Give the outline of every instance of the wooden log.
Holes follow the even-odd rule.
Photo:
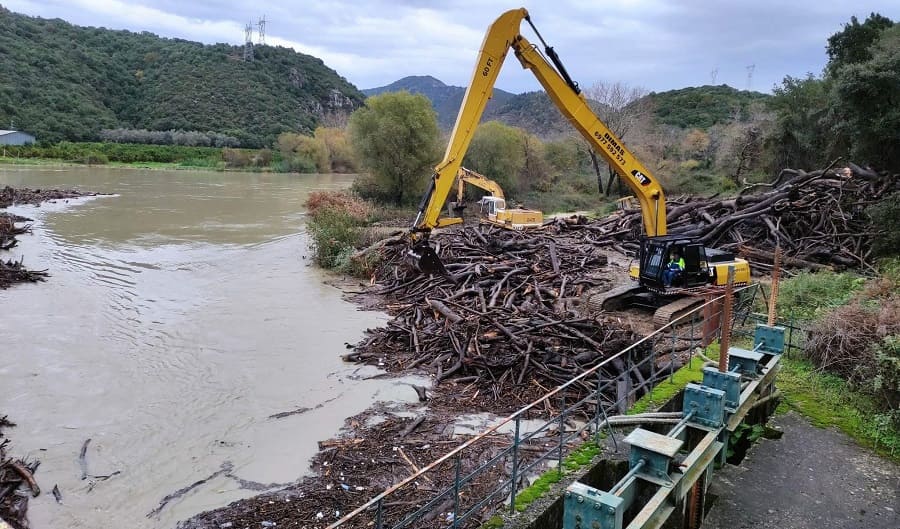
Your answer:
[[[456,313],[445,305],[445,304],[437,300],[431,299],[427,300],[427,302],[430,307],[444,316],[449,321],[454,324],[459,322],[463,320],[463,317]]]

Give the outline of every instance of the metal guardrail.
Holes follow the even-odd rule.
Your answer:
[[[719,296],[611,356],[467,440],[443,456],[379,494],[330,525],[328,529],[363,527],[399,529],[436,523],[440,527],[477,527],[488,516],[505,507],[511,512],[516,511],[516,497],[530,476],[554,468],[561,473],[566,457],[587,436],[600,434],[601,426],[609,416],[622,413],[643,393],[651,393],[658,382],[671,377],[679,366],[678,356],[687,356],[687,363],[694,362],[694,348],[706,345],[719,337],[722,325],[709,326],[710,321],[720,321],[721,313]],[[453,480],[427,498],[418,493],[414,504],[391,500],[423,481],[439,484],[439,470],[447,471],[451,464]],[[755,284],[736,289],[736,303],[733,323],[742,327],[757,317],[750,312],[758,288]],[[545,417],[545,422],[527,432],[523,427],[533,415]],[[508,438],[498,430],[512,424],[513,434]],[[624,370],[611,371],[614,365],[624,366]],[[632,383],[632,374],[639,380],[637,386]],[[502,436],[499,444],[506,445],[497,450],[498,436]]]

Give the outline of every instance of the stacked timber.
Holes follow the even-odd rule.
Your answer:
[[[735,198],[676,197],[668,200],[667,224],[669,233],[694,237],[709,247],[735,251],[751,260],[757,271],[761,272],[774,260],[774,248],[781,246],[786,257],[783,264],[795,268],[818,269],[833,267],[871,269],[873,264],[872,241],[878,234],[877,228],[871,225],[866,208],[883,200],[891,193],[900,189],[898,175],[876,172],[849,163],[849,167],[808,172],[785,168],[772,183],[747,185]],[[635,253],[638,249],[638,237],[642,224],[640,211],[631,211],[601,220],[572,227],[590,232],[586,239]]]
[[[405,263],[406,247],[401,238],[376,245],[381,261],[373,278],[384,307],[393,317],[385,327],[368,331],[366,339],[354,346],[344,359],[381,366],[392,372],[425,371],[439,384],[449,379],[470,384],[496,402],[502,401],[511,408],[528,402],[531,397],[568,380],[633,342],[638,335],[616,314],[585,314],[576,303],[587,288],[610,288],[628,280],[606,268],[610,250],[635,257],[642,224],[641,211],[629,211],[592,221],[579,217],[553,219],[540,230],[517,232],[489,226],[471,226],[433,234],[431,241],[450,276],[424,276]],[[734,198],[677,197],[670,200],[667,218],[669,233],[687,235],[715,248],[730,249],[750,259],[756,272],[765,272],[777,245],[784,249],[784,264],[807,269],[872,266],[871,242],[876,233],[865,210],[899,188],[896,175],[874,172],[851,164],[845,169],[812,171],[784,169],[772,183],[749,185]],[[620,361],[604,369],[604,375],[615,378],[624,375]],[[641,386],[655,373],[632,373]]]
[[[578,310],[578,298],[587,288],[612,286],[615,280],[607,269],[607,255],[575,232],[570,235],[549,230],[518,232],[486,225],[445,232],[432,237],[439,255],[446,265],[450,277],[421,275],[405,263],[406,246],[400,243],[381,246],[382,261],[376,278],[378,294],[385,298],[384,309],[394,316],[385,327],[368,330],[366,339],[345,356],[345,360],[375,364],[393,372],[422,371],[432,374],[437,385],[448,380],[469,384],[489,400],[512,410],[595,365],[599,361],[631,344],[637,335],[616,316],[589,317]],[[589,382],[573,391],[589,391]]]

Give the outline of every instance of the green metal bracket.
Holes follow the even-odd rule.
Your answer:
[[[755,331],[754,340],[754,345],[761,351],[772,354],[783,354],[785,343],[785,327],[757,324]]]
[[[729,363],[728,367],[729,371],[736,371],[744,376],[752,378],[756,377],[760,371],[760,362],[763,358],[764,354],[758,352],[735,347],[730,347],[728,352],[729,356]]]
[[[624,499],[615,495],[607,493],[578,482],[575,482],[568,486],[564,495],[564,508],[563,527],[567,529],[621,529],[623,524],[623,516],[627,506]]]
[[[682,413],[694,412],[691,423],[709,429],[719,429],[724,423],[725,401],[725,391],[697,384],[689,384],[685,387]]]
[[[671,437],[640,428],[636,428],[623,440],[631,446],[629,463],[632,469],[636,468],[641,461],[645,462],[635,474],[639,477],[658,485],[670,485],[669,470],[671,462],[684,444],[683,440]]]
[[[709,387],[724,391],[725,395],[725,408],[727,412],[732,413],[737,409],[740,399],[740,387],[741,377],[739,373],[731,372],[727,372],[723,373],[712,367],[705,367],[703,370],[703,385]]]

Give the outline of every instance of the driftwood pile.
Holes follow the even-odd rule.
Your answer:
[[[558,219],[538,231],[516,232],[482,225],[434,234],[431,241],[452,277],[424,277],[405,264],[404,244],[380,246],[381,262],[375,278],[392,319],[386,327],[369,331],[365,341],[355,345],[346,360],[379,365],[392,372],[423,370],[433,375],[436,385],[450,379],[472,383],[488,400],[503,401],[512,409],[635,341],[635,334],[613,316],[601,316],[599,320],[573,310],[569,300],[577,299],[586,287],[608,288],[624,281],[605,269],[608,249],[634,256],[642,224],[640,211],[628,211],[588,223],[582,218]],[[812,171],[784,169],[773,183],[748,186],[736,198],[677,198],[669,202],[667,218],[670,233],[688,235],[712,247],[732,250],[750,259],[756,272],[765,272],[777,245],[784,249],[784,263],[791,268],[871,267],[872,227],[864,209],[898,188],[896,175],[879,174],[852,164],[848,168]]]
[[[615,317],[595,319],[576,311],[572,305],[585,288],[611,286],[606,254],[579,238],[552,231],[516,232],[489,226],[467,227],[431,238],[451,277],[421,275],[406,264],[404,244],[383,246],[377,292],[388,300],[383,307],[395,317],[385,327],[368,331],[367,337],[344,359],[378,365],[392,372],[423,370],[433,375],[436,386],[451,378],[458,383],[472,383],[474,400],[479,396],[494,404],[491,409],[515,409],[634,342],[635,334]]]
[[[750,259],[760,273],[773,261],[775,248],[780,245],[786,257],[783,262],[787,267],[821,269],[830,267],[871,269],[873,261],[871,251],[873,238],[876,234],[865,211],[866,207],[876,203],[900,188],[900,176],[875,172],[849,163],[847,168],[820,170],[808,172],[784,168],[773,183],[747,185],[736,198],[720,199],[716,198],[676,197],[668,200],[667,224],[669,233],[695,237],[710,247],[731,250]],[[636,241],[642,225],[640,211],[631,211],[582,226],[599,245],[610,245],[633,252],[638,250]]]
[[[0,208],[6,208],[12,205],[20,204],[28,204],[37,205],[43,202],[51,202],[57,200],[88,196],[95,196],[99,193],[86,192],[70,189],[65,190],[53,189],[42,189],[14,188],[10,186],[5,186],[0,192]]]
[[[287,488],[234,502],[225,508],[204,512],[178,524],[177,529],[208,529],[258,527],[309,529],[324,529],[380,492],[400,482],[472,437],[454,431],[454,417],[431,413],[415,417],[399,417],[377,408],[348,419],[341,437],[319,442],[319,451],[311,463],[312,474]],[[383,525],[388,528],[443,490],[452,489],[456,473],[453,458],[436,466],[412,484],[399,489],[384,502]],[[468,479],[457,512],[467,512],[497,487],[500,481],[508,478],[510,460],[501,458],[496,464]],[[510,437],[498,434],[481,438],[460,461],[460,476],[466,476],[511,445]],[[423,529],[444,529],[452,526],[454,507],[451,493],[411,526]],[[519,464],[524,466],[559,443],[554,430],[522,442],[519,447]],[[375,513],[371,510],[340,527],[363,529],[374,527]],[[504,499],[499,495],[459,527],[481,526],[480,515]]]
[[[85,196],[94,196],[98,193],[90,193],[73,190],[64,190],[18,189],[7,186],[0,190],[0,209],[19,204],[29,204],[38,205],[42,202],[60,200]],[[44,271],[31,271],[26,269],[21,261],[0,260],[0,289],[4,289],[15,283],[22,282],[34,282],[43,280],[49,275]],[[5,212],[0,212],[0,251],[9,250],[17,245],[16,236],[30,232],[30,219]]]
[[[27,510],[29,497],[40,495],[40,490],[33,476],[39,465],[39,461],[28,462],[21,460],[7,457],[6,450],[9,440],[4,438],[1,428],[15,426],[12,422],[8,421],[6,416],[1,416],[0,421],[0,519],[8,523],[15,529],[28,529]]]

